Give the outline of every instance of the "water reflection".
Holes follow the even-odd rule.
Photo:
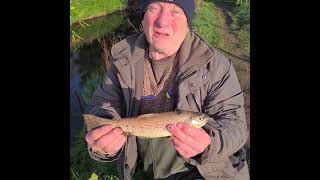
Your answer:
[[[72,146],[83,127],[83,119],[82,115],[86,105],[83,97],[84,89],[83,85],[86,80],[92,73],[97,72],[103,73],[105,66],[103,56],[103,51],[99,40],[103,38],[107,40],[110,46],[115,34],[121,35],[121,39],[136,32],[128,23],[126,12],[121,13],[117,13],[104,17],[98,18],[94,20],[86,21],[87,26],[73,25],[69,31],[74,32],[82,39],[75,39],[71,33],[70,40],[70,49],[71,47],[70,56],[70,149]]]
[[[101,53],[102,51],[99,44],[97,40],[95,40],[90,44],[85,44],[75,52],[71,52],[70,57],[70,143],[70,148],[71,148],[76,139],[83,127],[83,119],[82,114],[84,113],[85,105],[84,101],[82,97],[83,93],[83,84],[85,79],[92,73],[98,70],[103,64],[102,56]]]

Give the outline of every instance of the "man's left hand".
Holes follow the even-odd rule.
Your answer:
[[[193,157],[201,153],[205,150],[206,147],[208,147],[211,141],[211,137],[201,128],[195,128],[185,123],[179,123],[177,124],[172,124],[167,126],[168,131],[173,135],[172,137],[173,143],[175,147],[179,154],[185,158],[188,158]]]

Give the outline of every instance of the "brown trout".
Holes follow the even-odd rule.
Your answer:
[[[125,132],[131,135],[147,138],[153,138],[171,136],[171,132],[170,134],[165,127],[169,124],[173,124],[181,122],[187,123],[196,128],[199,128],[203,126],[207,123],[209,118],[207,115],[193,112],[183,111],[171,111],[171,112],[147,114],[141,115],[137,117],[116,119],[106,119],[102,118],[89,114],[83,114],[86,126],[88,131],[92,129],[102,125],[109,124],[115,127],[119,127]]]

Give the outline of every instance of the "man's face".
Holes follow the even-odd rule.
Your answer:
[[[170,3],[160,2],[151,3],[145,13],[144,18],[142,22],[144,31],[146,35],[147,40],[152,48],[153,48],[160,52],[164,52],[166,54],[171,54],[176,52],[179,48],[185,37],[188,30],[188,26],[187,19],[185,15],[183,10],[178,6],[174,4]]]

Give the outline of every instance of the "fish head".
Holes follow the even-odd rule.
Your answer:
[[[196,128],[199,128],[203,126],[208,122],[209,118],[209,116],[205,114],[201,113],[196,113],[190,117],[187,121],[187,123]]]

